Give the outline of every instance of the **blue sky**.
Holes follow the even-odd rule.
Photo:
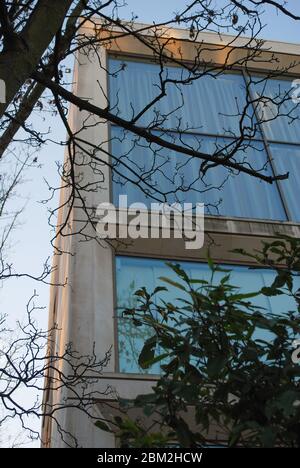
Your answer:
[[[17,270],[38,274],[41,270],[43,261],[53,253],[49,242],[54,233],[49,233],[48,218],[48,206],[55,207],[55,199],[49,205],[44,205],[39,202],[48,197],[49,193],[45,179],[52,185],[59,185],[56,162],[63,159],[63,148],[52,143],[47,143],[40,152],[38,156],[38,164],[36,168],[30,169],[26,172],[23,183],[18,190],[19,197],[15,201],[14,206],[26,205],[21,218],[22,225],[15,232],[12,247],[10,251],[10,260],[14,262]],[[30,280],[12,280],[4,284],[0,292],[0,308],[1,312],[7,313],[12,327],[16,320],[22,320],[24,316],[26,303],[35,289],[39,295],[39,305],[46,307],[44,311],[39,311],[38,320],[41,327],[47,328],[47,309],[49,297],[49,287],[37,284]],[[184,6],[185,2],[174,0],[127,0],[128,5],[119,16],[123,18],[129,17],[131,12],[136,12],[139,22],[146,22],[161,21],[168,18],[170,14]],[[264,29],[262,36],[267,39],[296,43],[300,43],[300,24],[273,11],[267,11],[265,18],[268,24]],[[46,117],[46,121],[42,122],[40,116],[34,116],[33,124],[42,125],[45,129],[50,127],[52,140],[64,140],[65,132],[58,119],[52,116]],[[300,0],[289,0],[288,5],[294,12],[300,15]],[[19,148],[15,144],[14,150],[18,154]],[[11,426],[11,432],[16,431],[15,427]]]

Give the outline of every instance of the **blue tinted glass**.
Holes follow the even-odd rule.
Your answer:
[[[240,114],[246,103],[245,94],[245,83],[241,74],[226,73],[205,75],[185,85],[174,83],[191,77],[186,70],[179,67],[163,67],[162,80],[170,79],[174,82],[166,84],[165,95],[156,102],[138,120],[138,125],[147,126],[157,119],[157,127],[171,129],[189,129],[194,132],[219,134],[220,135],[239,135]],[[160,65],[141,62],[116,60],[110,59],[109,64],[110,78],[109,87],[110,104],[114,113],[126,119],[130,119],[138,115],[147,104],[161,94],[160,70]],[[249,125],[253,116],[253,111],[250,107],[244,119],[244,126]]]
[[[268,79],[263,79],[259,77],[254,77],[253,82],[252,89],[255,95],[263,98],[257,109],[259,116],[259,120],[265,122],[263,126],[268,140],[279,141],[290,143],[300,143],[300,129],[299,84],[298,89],[295,87],[296,83],[291,80]]]
[[[289,173],[289,177],[287,180],[283,180],[279,182],[287,202],[291,216],[294,221],[300,222],[299,192],[300,157],[300,146],[277,144],[270,144],[270,150],[278,173],[281,174]]]
[[[158,196],[160,201],[187,203],[205,203],[207,214],[256,219],[287,220],[276,184],[270,184],[243,173],[226,169],[221,165],[210,168],[204,176],[201,171],[201,165],[202,161],[194,157],[190,157],[153,144],[151,146],[144,140],[113,126],[111,130],[111,143],[114,169],[113,173],[114,189],[114,203],[118,205],[119,195],[127,194],[129,203],[142,202],[149,206],[151,202],[156,201]],[[231,150],[232,140],[227,139],[199,136],[191,134],[179,136],[175,134],[162,137],[179,145],[184,145],[188,148],[213,154],[225,147]],[[266,175],[272,175],[271,168],[266,164],[267,156],[263,146],[259,141],[252,141],[235,155],[235,161],[247,161],[247,166],[259,171]]]
[[[140,369],[138,363],[138,356],[146,339],[150,337],[152,333],[141,327],[135,327],[130,320],[122,317],[122,309],[129,307],[133,307],[137,304],[133,293],[141,287],[145,286],[149,293],[157,286],[167,286],[159,278],[163,276],[178,281],[176,274],[161,260],[126,257],[117,257],[116,273],[117,295],[118,312],[119,316],[118,323],[119,362],[120,372],[134,373],[145,372]],[[258,291],[264,286],[270,286],[274,279],[274,273],[269,270],[251,270],[246,267],[229,265],[228,269],[232,270],[231,277],[231,284],[239,286],[244,293]],[[263,295],[252,299],[253,304],[273,313],[280,313],[295,309],[294,299],[285,295],[269,298]],[[179,263],[191,278],[209,280],[211,272],[207,265],[203,263],[181,262]],[[178,297],[184,298],[184,293],[168,285],[168,291],[159,293],[159,300],[166,300],[174,303]],[[215,279],[216,285],[225,273],[217,273]],[[150,373],[160,373],[158,364],[151,369]],[[269,339],[266,334],[260,332],[260,338]]]

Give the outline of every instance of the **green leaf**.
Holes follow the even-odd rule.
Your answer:
[[[205,280],[195,279],[191,279],[188,281],[192,284],[201,284],[205,285],[209,284],[209,282]]]
[[[207,258],[207,263],[210,269],[213,270],[214,270],[214,265],[213,261],[209,255]]]
[[[168,290],[167,288],[162,286],[159,286],[155,288],[153,294],[155,294],[159,292],[168,291]]]
[[[189,282],[189,278],[185,271],[184,270],[179,264],[175,264],[168,262],[166,262],[166,265],[172,269],[177,275],[181,277],[184,281]]]
[[[261,293],[259,292],[254,292],[252,293],[246,293],[244,294],[242,293],[230,295],[229,297],[231,301],[240,301],[246,299],[252,298],[257,296]]]
[[[162,281],[163,281],[175,287],[184,291],[186,291],[186,288],[181,284],[175,281],[165,277],[162,277],[158,278]]]
[[[220,373],[224,366],[227,361],[227,357],[221,355],[216,357],[208,359],[207,369],[207,373],[209,376],[210,377],[217,377]]]
[[[261,293],[266,296],[270,297],[278,295],[280,295],[284,294],[284,292],[275,288],[271,287],[264,287],[261,289]]]
[[[104,422],[99,420],[95,422],[95,426],[102,430],[106,432],[112,432],[108,425]]]
[[[157,363],[158,362],[159,362],[168,357],[170,357],[170,353],[168,352],[169,353],[164,353],[155,357],[156,358],[151,359],[150,365],[152,366],[153,365]]]
[[[276,290],[277,289],[282,288],[284,285],[289,283],[291,275],[289,272],[283,271],[279,271],[272,285],[271,284],[271,288]]]
[[[150,367],[154,358],[155,354],[155,349],[157,342],[157,337],[158,336],[154,335],[146,341],[141,352],[139,356],[138,362],[139,364],[142,369],[146,369]]]
[[[230,279],[230,275],[231,277],[230,273],[226,275],[222,278],[220,283],[223,285],[227,284]]]

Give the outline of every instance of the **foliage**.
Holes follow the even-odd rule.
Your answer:
[[[264,245],[262,251],[249,255],[257,261],[257,267],[267,267],[275,270],[274,281],[271,286],[249,294],[243,294],[231,281],[230,271],[220,268],[209,260],[212,277],[211,281],[190,279],[180,265],[168,264],[178,277],[178,282],[164,278],[167,285],[179,290],[179,297],[172,304],[156,300],[162,288],[150,293],[143,288],[136,292],[137,308],[124,310],[124,314],[132,318],[135,323],[151,330],[151,336],[145,343],[139,358],[140,366],[147,370],[155,363],[161,360],[161,375],[154,387],[152,395],[139,395],[135,401],[122,402],[123,409],[139,408],[143,417],[158,422],[162,437],[183,447],[200,447],[217,440],[215,428],[217,428],[219,444],[225,443],[232,447],[272,447],[277,446],[300,447],[300,391],[299,386],[300,366],[292,362],[293,341],[299,334],[299,292],[296,282],[299,271],[300,240],[281,236],[273,242]],[[291,296],[295,299],[295,310],[272,313],[253,304],[253,299],[261,295],[269,297],[278,295]],[[142,418],[130,424],[124,420],[119,421],[119,435],[126,446],[144,446],[145,439]],[[222,272],[223,278],[216,285],[213,280],[216,272]],[[157,431],[152,440],[152,447],[160,446],[156,443]]]

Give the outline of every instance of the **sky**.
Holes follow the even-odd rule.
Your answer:
[[[57,163],[63,159],[63,147],[48,142],[39,153],[36,167],[26,171],[23,184],[18,188],[18,196],[14,203],[14,208],[26,205],[20,219],[21,224],[14,234],[9,256],[18,271],[30,272],[34,275],[39,274],[42,268],[43,261],[53,253],[49,242],[54,232],[49,232],[48,219],[48,207],[55,207],[56,199],[47,204],[41,204],[41,200],[49,198],[49,192],[46,180],[50,185],[58,186]],[[8,314],[10,326],[14,326],[16,320],[23,320],[25,316],[26,304],[35,290],[39,296],[37,305],[46,307],[36,315],[40,327],[46,329],[48,317],[49,286],[39,284],[27,279],[20,279],[7,281],[0,290],[0,312]],[[125,18],[130,17],[133,11],[138,17],[137,22],[151,23],[169,18],[170,14],[184,6],[185,2],[178,0],[128,0],[126,8],[121,10],[120,17]],[[300,44],[300,24],[273,11],[266,11],[267,26],[263,29],[262,37],[267,39]],[[34,125],[42,126],[46,129],[51,127],[51,139],[59,141],[64,140],[65,132],[57,117],[47,115],[45,121],[41,121],[41,116],[35,115],[32,120]],[[288,5],[294,12],[300,15],[300,0],[289,0]],[[6,437],[14,437],[18,431],[16,423],[10,425],[6,431]],[[19,150],[18,145],[14,145],[13,151],[17,155]],[[40,423],[36,420],[33,425],[38,428]],[[30,445],[37,447],[37,442]],[[0,446],[1,444],[1,429],[0,431]]]

